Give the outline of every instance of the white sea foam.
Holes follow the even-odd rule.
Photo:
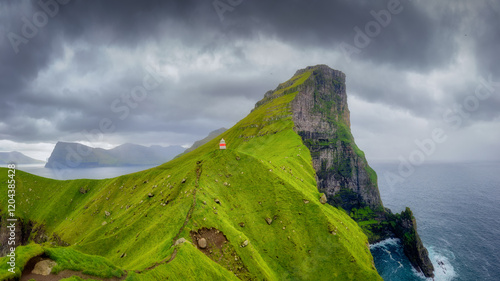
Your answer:
[[[434,279],[428,278],[425,280],[432,281],[430,280],[439,281],[450,281],[455,279],[459,275],[455,271],[450,261],[455,259],[454,254],[450,251],[446,251],[442,249],[437,249],[433,247],[428,247],[429,257],[434,267],[434,272],[435,276]],[[415,274],[423,279],[426,279],[422,273],[418,272],[414,269],[412,269]]]
[[[386,239],[376,243],[370,245],[370,249],[379,248],[379,247],[382,248],[386,249],[387,244],[388,245],[392,245],[396,246],[400,243],[400,239],[396,238],[390,238]]]

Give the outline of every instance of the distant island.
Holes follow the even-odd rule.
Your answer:
[[[8,164],[12,163],[19,164],[42,164],[46,162],[44,161],[38,160],[27,156],[22,153],[15,151],[11,152],[0,152],[0,164]]]
[[[167,162],[185,150],[182,146],[168,146],[166,147],[155,145],[148,147],[140,145],[127,143],[108,150],[100,148],[94,148],[78,143],[62,142],[58,142],[55,146],[45,166],[47,168],[78,168],[101,167],[136,166],[141,165],[158,165]]]

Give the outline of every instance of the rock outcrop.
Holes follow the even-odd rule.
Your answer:
[[[7,221],[6,216],[0,216],[0,257],[6,256],[10,252],[10,248],[29,244],[31,241],[40,244],[50,241],[52,245],[66,246],[70,245],[64,241],[54,232],[50,238],[48,235],[44,224],[38,224],[32,220],[15,217],[16,221],[15,222]],[[15,235],[14,244],[9,245],[11,234],[11,228],[7,227],[13,223],[15,226]]]
[[[327,202],[332,205],[343,209],[347,212],[357,221],[376,221],[377,223],[363,224],[363,229],[372,243],[390,237],[397,237],[402,240],[404,251],[414,267],[428,277],[433,277],[433,266],[416,230],[416,222],[409,208],[400,215],[393,215],[389,209],[384,208],[377,185],[377,177],[375,171],[369,166],[363,153],[356,145],[350,130],[350,113],[348,108],[344,73],[332,69],[325,65],[319,65],[310,67],[297,71],[295,76],[308,72],[312,73],[301,85],[287,89],[284,94],[297,91],[295,98],[291,103],[292,115],[295,126],[294,130],[300,135],[305,145],[309,148],[316,173],[318,189],[326,195]],[[285,84],[280,85],[275,91],[291,86]],[[270,98],[274,96],[272,91],[265,95]]]
[[[54,266],[58,265],[57,264],[56,262],[49,259],[45,259],[35,264],[35,266],[31,273],[39,275],[47,276],[50,275],[51,272]]]
[[[0,217],[0,258],[10,253],[10,248],[19,246],[27,244],[28,240],[33,228],[33,223],[29,220],[25,220],[18,218],[16,222],[10,222],[4,217]],[[15,228],[11,228],[15,231],[15,238],[16,239],[12,240],[8,239],[11,237],[10,233],[11,229],[7,228],[11,223],[14,223]],[[14,244],[9,245],[9,241],[14,241]]]
[[[321,65],[314,67],[310,67],[297,71],[296,75],[306,71],[312,70],[312,75],[303,84],[292,103],[293,120],[295,125],[295,130],[301,137],[310,150],[313,160],[313,166],[316,171],[319,191],[325,193],[330,204],[341,207],[350,212],[352,208],[360,208],[366,206],[375,209],[383,207],[376,181],[376,174],[368,165],[362,151],[358,149],[350,132],[350,114],[348,109],[345,82],[345,74],[339,71],[334,70],[325,65]]]
[[[401,239],[403,246],[404,253],[409,259],[411,263],[418,271],[423,273],[426,277],[433,277],[434,268],[428,256],[428,251],[424,246],[417,232],[417,226],[415,218],[411,210],[407,207],[405,211],[400,214],[393,215],[389,213],[388,216],[389,220],[392,221],[393,229],[396,236]]]

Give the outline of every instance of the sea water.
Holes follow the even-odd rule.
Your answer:
[[[416,167],[413,174],[396,183],[386,179],[386,175],[398,175],[398,163],[373,163],[372,166],[378,174],[380,193],[385,206],[396,212],[401,212],[407,205],[411,208],[417,220],[418,232],[424,244],[429,251],[430,258],[435,268],[435,280],[500,280],[500,163],[453,163],[427,164]],[[376,268],[385,280],[426,280],[423,276],[414,270],[403,253],[399,239],[388,239],[371,246],[371,251],[374,257]]]

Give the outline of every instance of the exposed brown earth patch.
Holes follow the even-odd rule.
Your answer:
[[[239,278],[243,280],[253,280],[251,275],[232,245],[231,245],[226,237],[222,232],[215,228],[202,228],[196,231],[191,231],[190,235],[195,246],[212,260],[235,274]]]

